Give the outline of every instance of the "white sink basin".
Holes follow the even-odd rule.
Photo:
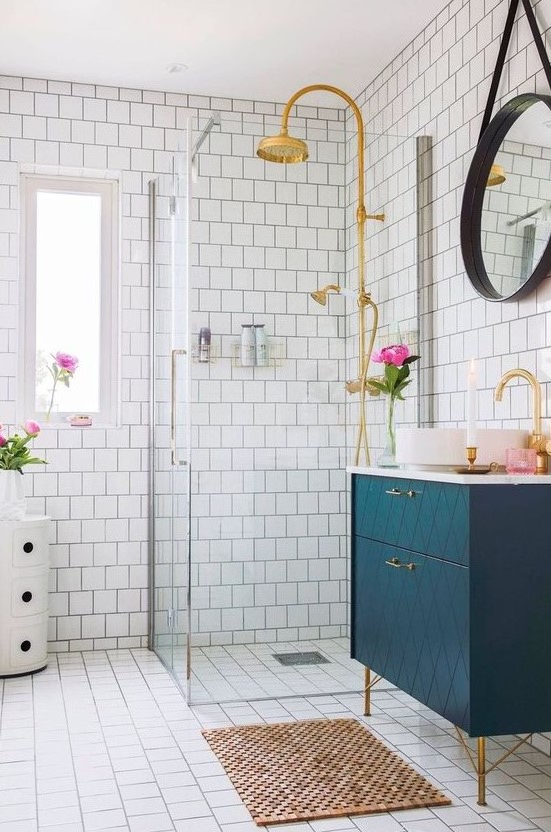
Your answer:
[[[440,469],[451,468],[467,464],[465,449],[466,445],[466,429],[447,428],[418,428],[396,427],[396,459],[398,464],[413,468]],[[505,452],[507,448],[515,448],[528,447],[529,432],[523,430],[477,429],[476,434],[478,450],[476,464],[488,465],[494,462],[505,466]]]

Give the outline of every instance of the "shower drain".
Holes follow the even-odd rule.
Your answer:
[[[272,654],[275,659],[282,665],[286,666],[309,665],[317,665],[331,662],[319,652],[313,651],[308,652],[296,652],[276,654]]]

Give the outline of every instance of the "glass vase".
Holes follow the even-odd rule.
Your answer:
[[[378,460],[379,467],[398,467],[396,460],[396,440],[395,435],[394,412],[395,399],[388,395],[385,400],[385,445],[381,455]]]

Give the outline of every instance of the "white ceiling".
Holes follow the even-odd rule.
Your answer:
[[[0,0],[0,73],[52,79],[268,101],[285,102],[296,89],[311,83],[327,83],[341,87],[354,97],[446,6],[446,0],[281,0],[262,2],[257,0]],[[168,74],[166,66],[175,63],[185,63],[190,69],[178,74]],[[310,97],[305,103],[340,106],[334,99]]]

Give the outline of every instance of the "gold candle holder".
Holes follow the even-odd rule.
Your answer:
[[[474,467],[474,464],[477,457],[477,446],[466,446],[466,454],[468,462],[468,466],[471,471]]]

